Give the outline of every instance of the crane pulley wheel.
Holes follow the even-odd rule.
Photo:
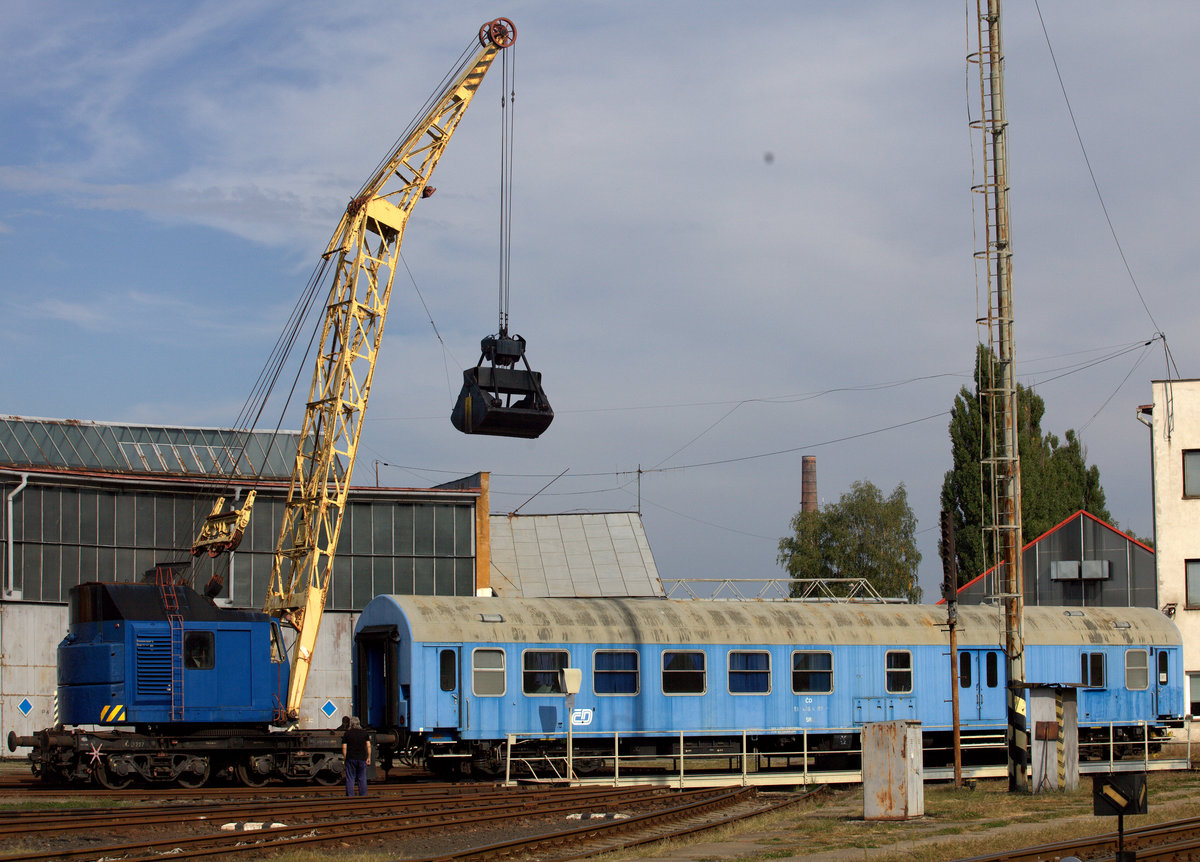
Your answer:
[[[502,49],[508,47],[514,43],[516,38],[516,31],[515,26],[509,19],[501,17],[482,25],[479,32],[479,39],[481,46],[486,47],[491,43]]]

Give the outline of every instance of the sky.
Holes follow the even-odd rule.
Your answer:
[[[494,66],[436,170],[437,195],[418,203],[407,231],[355,475],[356,483],[418,488],[490,470],[493,512],[640,511],[663,579],[783,577],[777,547],[800,503],[801,456],[816,456],[820,502],[833,503],[859,479],[889,493],[902,482],[916,516],[925,598],[937,599],[939,486],[949,465],[948,408],[970,376],[987,291],[973,254],[983,243],[976,184],[983,154],[972,120],[974,2],[688,2],[512,0],[502,3],[137,2],[103,3],[11,0],[0,7],[0,319],[4,348],[0,414],[186,426],[233,425],[346,204],[487,20],[503,15],[516,23],[510,329],[524,336],[557,418],[537,441],[460,436],[447,421],[465,368],[477,360],[479,339],[497,330],[501,72]],[[1182,377],[1199,376],[1194,278],[1200,163],[1194,153],[1200,5],[1183,2],[1007,1],[1003,10],[1017,377],[1045,398],[1044,431],[1078,430],[1121,528],[1152,535],[1149,433],[1134,414],[1168,372],[1163,335]],[[291,406],[282,426],[298,429],[301,409]]]

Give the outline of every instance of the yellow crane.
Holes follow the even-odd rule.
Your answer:
[[[478,52],[452,75],[426,112],[351,200],[323,255],[336,261],[317,358],[275,554],[264,610],[295,627],[297,635],[292,651],[291,674],[281,723],[298,719],[332,573],[333,560],[347,500],[405,226],[416,202],[432,193],[429,178],[497,53],[515,42],[516,30],[510,20],[500,17],[481,26]]]

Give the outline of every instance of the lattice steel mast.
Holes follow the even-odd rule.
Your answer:
[[[979,68],[979,116],[970,124],[981,132],[984,180],[972,189],[983,196],[986,225],[986,247],[975,256],[986,263],[988,303],[986,314],[977,321],[986,330],[988,354],[980,368],[980,405],[989,434],[984,443],[983,464],[990,481],[992,523],[985,525],[990,547],[999,555],[1000,596],[1004,604],[1005,642],[1008,670],[1008,774],[1010,791],[1027,790],[1028,738],[1024,682],[1023,589],[1020,461],[1018,447],[1010,236],[1006,144],[1007,127],[1003,85],[1003,54],[1001,44],[1000,0],[976,0],[979,51],[967,58]]]

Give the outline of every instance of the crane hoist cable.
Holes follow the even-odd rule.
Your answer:
[[[515,52],[506,52],[502,58],[502,72],[500,162],[500,217],[499,314],[498,331],[501,336],[508,335],[511,271],[512,207],[513,175],[513,150],[515,119]]]
[[[501,133],[498,322],[497,334],[482,338],[480,358],[475,366],[463,372],[463,386],[451,415],[453,425],[463,433],[513,437],[536,438],[550,426],[554,414],[541,384],[541,374],[532,370],[525,355],[526,342],[522,336],[509,333],[510,324],[513,157],[515,114],[515,57],[506,51],[502,61],[503,76]]]

